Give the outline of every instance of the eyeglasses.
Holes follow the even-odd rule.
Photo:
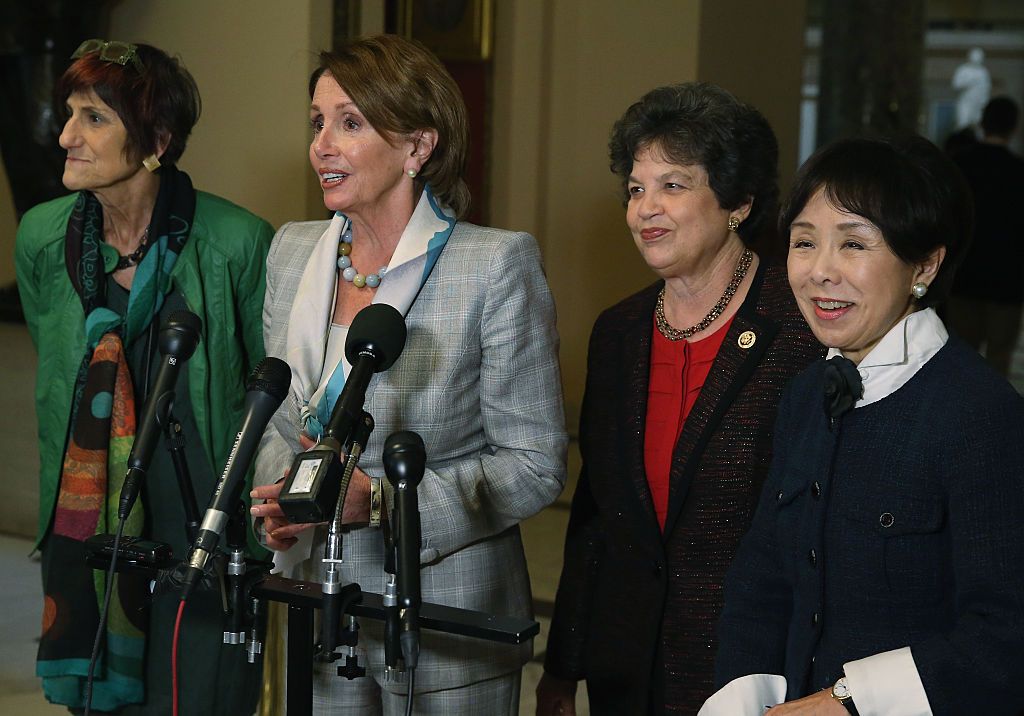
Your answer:
[[[105,41],[101,39],[91,39],[83,42],[71,56],[71,59],[77,59],[93,53],[98,53],[100,60],[126,66],[128,62],[132,62],[136,69],[141,73],[144,69],[143,65],[137,54],[137,46],[133,44],[119,41]]]

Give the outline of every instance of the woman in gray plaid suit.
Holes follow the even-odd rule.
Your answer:
[[[312,444],[327,421],[347,369],[342,347],[353,317],[369,303],[389,303],[405,315],[409,336],[399,361],[371,381],[365,404],[377,425],[346,498],[343,579],[375,593],[384,591],[383,534],[370,523],[370,495],[384,474],[380,460],[384,438],[395,430],[415,430],[427,444],[427,470],[419,489],[422,528],[421,577],[423,601],[505,615],[530,616],[531,595],[518,524],[553,501],[564,484],[566,441],[558,366],[554,308],[534,239],[527,234],[477,226],[458,220],[470,203],[462,176],[467,146],[466,109],[455,83],[436,58],[418,44],[390,35],[358,41],[340,53],[324,53],[310,83],[312,138],[309,158],[320,179],[326,206],[336,214],[331,221],[288,223],[279,230],[269,254],[264,320],[267,354],[285,359],[293,369],[291,391],[266,432],[257,461],[255,516],[263,517],[267,544],[295,565],[290,576],[319,581],[323,531],[287,523],[274,498],[296,452]],[[512,647],[425,631],[416,676],[416,713],[518,714],[520,668],[531,656],[531,646]],[[368,677],[346,682],[330,665],[314,675],[314,708],[317,713],[404,713],[406,685],[385,678],[380,623],[363,621],[359,642],[368,666]]]

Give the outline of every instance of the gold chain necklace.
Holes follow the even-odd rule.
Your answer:
[[[665,287],[659,292],[656,303],[655,312],[656,325],[660,333],[667,339],[671,341],[683,340],[704,330],[723,313],[745,277],[753,259],[753,254],[749,249],[745,249],[738,262],[732,278],[721,298],[700,322],[689,328],[682,330],[676,329],[670,325],[665,316],[664,305]]]

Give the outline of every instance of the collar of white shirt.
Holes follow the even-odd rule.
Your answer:
[[[933,308],[928,308],[910,314],[892,327],[872,350],[857,365],[864,387],[863,397],[857,401],[855,408],[863,407],[889,396],[909,381],[917,371],[941,349],[948,339],[948,332]],[[839,349],[829,348],[826,359],[842,354]]]

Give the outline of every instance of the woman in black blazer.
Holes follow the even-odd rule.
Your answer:
[[[787,381],[822,353],[794,305],[781,267],[767,265],[747,247],[775,217],[777,148],[773,132],[759,112],[712,84],[685,84],[655,89],[627,110],[614,129],[610,146],[612,169],[621,177],[628,224],[639,252],[660,280],[603,312],[591,336],[580,432],[583,468],[573,501],[564,561],[547,648],[544,677],[538,689],[538,714],[572,714],[577,680],[586,678],[591,714],[694,713],[712,691],[714,628],[722,601],[721,580],[750,521],[769,463],[775,406]]]
[[[750,534],[745,537],[726,581],[726,600],[720,624],[716,683],[725,687],[710,700],[702,714],[759,714],[784,697],[793,701],[768,710],[771,716],[792,714],[916,716],[920,714],[1016,714],[1024,705],[1024,572],[1024,400],[967,345],[947,333],[933,307],[946,296],[971,232],[971,205],[966,186],[949,160],[925,139],[915,137],[891,141],[851,139],[823,149],[805,165],[779,222],[790,236],[788,273],[800,310],[829,354],[794,380],[781,401],[772,467]]]

